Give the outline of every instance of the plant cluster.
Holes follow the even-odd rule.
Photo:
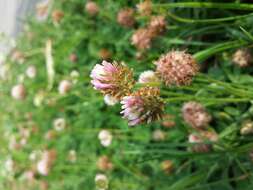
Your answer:
[[[253,144],[252,140],[253,130],[253,100],[252,76],[253,6],[249,0],[212,1],[193,1],[135,0],[131,1],[119,0],[62,0],[56,1],[48,0],[37,4],[34,15],[30,15],[25,22],[23,32],[15,41],[5,38],[13,50],[5,57],[1,56],[0,75],[1,142],[0,153],[0,189],[13,190],[53,190],[106,189],[153,190],[203,190],[249,190],[253,188]]]

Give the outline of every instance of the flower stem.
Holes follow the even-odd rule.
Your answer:
[[[217,45],[215,45],[209,48],[202,51],[198,52],[194,54],[194,57],[199,63],[202,62],[213,55],[217,53],[222,52],[226,50],[236,48],[247,45],[248,43],[247,41],[237,40],[234,41],[221,43]]]
[[[158,4],[154,4],[153,7],[156,8],[204,8],[221,9],[240,10],[253,10],[253,6],[252,4],[240,3],[222,3],[204,2],[178,2],[176,3],[172,3]]]

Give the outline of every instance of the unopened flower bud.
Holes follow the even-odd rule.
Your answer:
[[[157,129],[153,132],[152,137],[154,141],[161,141],[165,140],[166,136],[164,132],[165,131],[159,130],[161,129]]]
[[[166,160],[161,163],[161,167],[165,174],[171,174],[171,173],[173,169],[173,162],[170,160]]]
[[[19,85],[15,85],[12,89],[11,91],[11,95],[14,99],[19,100],[24,100],[26,96],[26,92],[25,88],[23,84],[17,84]]]
[[[37,70],[35,66],[32,65],[28,67],[26,71],[26,75],[30,78],[35,78],[37,73]]]
[[[143,72],[142,72],[139,77],[138,82],[143,84],[146,83],[159,83],[160,80],[159,79],[156,75],[154,71],[148,70]]]
[[[243,121],[242,127],[240,131],[240,134],[243,135],[248,135],[253,134],[253,122],[249,120],[244,122]]]
[[[98,135],[98,137],[102,146],[107,147],[111,144],[113,137],[110,131],[106,130],[101,130]]]
[[[251,63],[252,65],[253,59],[253,58],[249,50],[247,49],[239,49],[234,53],[233,58],[233,62],[240,67],[245,67],[250,65]]]
[[[64,81],[61,81],[58,88],[59,94],[64,95],[68,93],[71,89],[72,87],[72,83],[71,82],[67,80],[62,80]]]
[[[104,101],[106,105],[107,104],[109,106],[113,106],[119,102],[118,99],[114,98],[115,97],[106,94],[104,97]]]
[[[109,185],[108,178],[103,174],[97,174],[95,178],[96,189],[97,188],[99,190],[107,190]]]

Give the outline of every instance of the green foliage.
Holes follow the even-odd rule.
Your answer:
[[[125,7],[135,8],[139,1],[109,0],[96,0],[100,10],[97,16],[90,16],[85,9],[85,2],[81,0],[61,0],[54,2],[49,18],[43,22],[38,22],[35,17],[28,17],[24,31],[17,41],[16,51],[20,51],[24,56],[24,63],[19,64],[17,59],[13,59],[13,52],[8,57],[5,64],[7,72],[6,78],[1,81],[0,101],[1,115],[0,182],[0,189],[41,189],[40,182],[47,182],[52,190],[67,190],[96,189],[94,180],[97,173],[105,173],[109,181],[109,189],[146,190],[195,190],[199,189],[218,190],[249,190],[253,188],[252,170],[253,166],[249,154],[253,147],[252,136],[244,136],[239,133],[244,121],[253,119],[252,103],[253,94],[252,81],[252,67],[241,68],[232,63],[232,53],[239,48],[251,48],[253,28],[252,4],[248,4],[238,1],[207,1],[203,2],[191,1],[186,2],[153,0],[153,14],[166,16],[167,26],[165,32],[154,40],[150,49],[143,51],[141,60],[136,57],[137,50],[131,43],[131,37],[135,30],[148,24],[148,18],[135,13],[137,24],[132,28],[121,27],[117,22],[117,12]],[[112,107],[105,104],[102,95],[93,89],[90,83],[90,72],[94,65],[102,61],[100,54],[101,49],[107,49],[111,54],[111,60],[122,62],[133,69],[136,80],[141,72],[155,68],[153,63],[160,55],[172,50],[185,50],[194,55],[202,70],[189,86],[161,87],[161,94],[166,103],[165,114],[173,115],[171,119],[176,125],[166,129],[162,121],[131,127],[120,117],[120,104]],[[217,132],[219,139],[216,143],[206,142],[213,145],[213,150],[205,153],[188,151],[193,145],[188,142],[188,135],[196,131],[183,121],[181,111],[182,103],[193,100],[203,103],[213,118],[207,130]],[[29,157],[33,151],[40,151],[54,149],[57,153],[56,159],[48,176],[39,175],[36,171],[36,161],[31,161]],[[48,71],[45,50],[50,38],[52,45],[52,56],[54,63],[54,73],[52,88],[48,88]],[[23,83],[27,92],[25,100],[14,100],[11,94],[12,86]],[[113,136],[112,144],[108,147],[103,147],[97,137],[102,128],[109,130]],[[107,155],[114,166],[112,170],[100,171],[96,161],[103,155]],[[68,80],[74,83],[70,91],[63,95],[58,92],[58,87],[62,80]],[[11,147],[14,138],[19,145],[23,138],[21,134],[22,129],[27,129],[30,134],[21,148]],[[65,118],[66,128],[60,131],[54,130],[53,123],[56,118]],[[52,10],[61,10],[65,14],[59,23],[54,23],[51,16]],[[37,68],[37,76],[32,79],[26,76],[26,69],[32,65]],[[173,169],[167,174],[160,164],[166,160],[172,161]],[[23,174],[27,171],[32,171],[36,173],[32,183],[26,181]],[[153,135],[158,129],[162,130],[164,136],[162,141],[154,140]],[[6,160],[11,158],[15,163],[12,171],[6,170]],[[77,161],[72,162],[68,159],[70,150],[76,150]],[[77,61],[71,61],[68,57],[72,54],[77,55]],[[77,71],[80,76],[71,77],[71,71]],[[49,131],[53,133],[52,138],[45,138]]]

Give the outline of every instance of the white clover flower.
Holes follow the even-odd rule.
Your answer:
[[[38,173],[44,176],[47,176],[49,173],[50,168],[49,167],[48,161],[45,159],[41,160],[37,163],[37,169]]]
[[[65,129],[66,127],[66,120],[63,118],[58,118],[53,121],[53,126],[56,131],[61,131]]]
[[[99,190],[104,190],[108,189],[109,183],[107,176],[106,176],[103,174],[98,174],[95,176],[95,180],[96,188]]]
[[[37,73],[37,70],[35,66],[32,65],[28,67],[26,71],[26,75],[30,78],[35,78]]]
[[[106,130],[101,130],[98,135],[98,137],[102,146],[107,147],[111,144],[113,137],[110,131]]]

